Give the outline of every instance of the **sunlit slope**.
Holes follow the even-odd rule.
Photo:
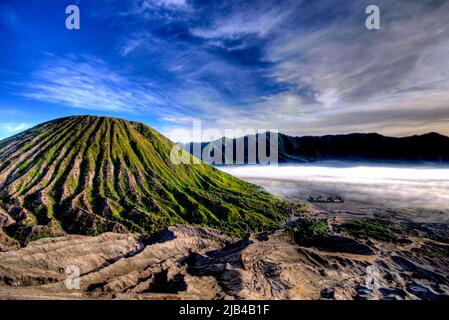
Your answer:
[[[98,234],[107,231],[128,231],[149,234],[174,223],[189,223],[215,227],[230,234],[240,235],[249,229],[257,230],[266,229],[280,221],[292,210],[287,204],[274,199],[254,186],[204,164],[196,165],[175,165],[170,160],[172,142],[148,126],[113,118],[88,116],[75,116],[44,123],[14,137],[0,141],[0,206],[12,221],[6,229],[7,233],[16,238],[33,238],[61,233]]]

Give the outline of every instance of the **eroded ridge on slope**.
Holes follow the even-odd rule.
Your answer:
[[[271,228],[295,210],[295,206],[275,199],[255,186],[233,177],[205,164],[191,165],[182,164],[176,165],[169,160],[173,143],[153,129],[142,124],[108,117],[76,116],[60,119],[42,124],[11,138],[0,141],[0,212],[6,234],[22,242],[46,236],[62,235],[66,233],[97,235],[107,231],[151,234],[177,222],[215,227],[230,235],[242,235],[249,230],[260,230]]]

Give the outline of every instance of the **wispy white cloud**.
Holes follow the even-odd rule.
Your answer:
[[[156,4],[156,5],[169,6],[182,7],[187,6],[187,1],[185,0],[154,0],[150,2],[152,2]]]
[[[111,70],[105,63],[100,60],[89,57],[78,59],[71,57],[62,58],[54,57],[49,61],[40,66],[19,94],[32,99],[59,104],[69,107],[85,109],[124,112],[151,110],[161,112],[165,104],[164,93],[143,80],[125,76]]]
[[[16,134],[27,129],[33,126],[27,123],[7,122],[0,122],[0,139],[2,139],[6,137],[11,135]]]
[[[261,37],[265,37],[281,25],[294,14],[294,10],[288,10],[290,7],[281,2],[274,2],[268,1],[259,3],[258,5],[250,4],[236,7],[228,13],[217,17],[208,25],[203,27],[196,27],[191,30],[193,35],[207,39],[234,39],[242,36],[251,35],[255,35]]]
[[[385,134],[400,135],[433,131],[449,134],[449,65],[446,60],[449,53],[449,26],[446,22],[449,2],[421,1],[400,1],[393,3],[386,1],[378,1],[382,11],[382,27],[380,31],[369,31],[364,28],[364,1],[355,1],[345,7],[342,15],[323,24],[294,24],[290,18],[306,20],[310,18],[311,10],[295,10],[302,7],[285,1],[277,7],[278,12],[266,10],[261,14],[255,6],[241,7],[215,19],[210,28],[192,30],[195,35],[222,45],[221,39],[237,39],[252,33],[265,40],[263,60],[272,65],[262,74],[274,82],[285,85],[288,89],[245,104],[245,108],[215,108],[214,119],[206,118],[210,126],[224,128],[236,127],[273,128],[296,135],[378,131]],[[316,1],[312,13],[325,12],[322,1]],[[264,23],[266,15],[274,17],[269,23]],[[328,8],[335,11],[335,6]]]
[[[177,8],[184,8],[188,7],[188,4],[186,0],[134,0],[135,4],[136,5],[140,5],[141,10],[153,9],[156,7]]]
[[[146,22],[146,21],[157,20],[168,22],[168,21],[185,20],[187,16],[193,12],[192,8],[186,0],[130,0],[126,9],[119,11],[119,15],[123,16],[132,17],[135,19]]]
[[[141,46],[145,44],[145,39],[143,38],[130,38],[132,39],[127,39],[124,44],[120,49],[120,53],[122,56],[126,56],[129,54],[133,52]]]
[[[405,89],[405,80],[411,73],[415,73],[415,81],[423,82],[425,74],[417,72],[417,63],[427,56],[426,63],[443,70],[449,70],[447,63],[442,63],[448,41],[449,26],[445,22],[449,8],[449,2],[439,7],[426,7],[425,2],[412,2],[402,3],[401,14],[397,13],[398,7],[382,0],[383,7],[382,26],[380,31],[366,31],[362,24],[356,26],[352,17],[360,16],[360,3],[349,9],[350,18],[338,19],[329,25],[311,30],[297,30],[293,33],[287,33],[271,39],[266,51],[266,59],[274,63],[272,75],[276,81],[288,83],[298,88],[308,87],[315,91],[317,99],[328,96],[332,89],[335,95],[346,101],[360,102],[378,94],[390,93]],[[448,77],[442,76],[434,81],[449,87]],[[395,13],[394,17],[390,16],[390,11]],[[408,18],[414,14],[413,20]]]
[[[30,125],[26,123],[1,123],[0,126],[2,129],[3,130],[9,133],[14,133],[25,130],[26,129],[30,127]]]

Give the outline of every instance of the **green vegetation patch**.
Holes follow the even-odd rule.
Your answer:
[[[392,242],[397,239],[396,235],[388,225],[378,220],[372,219],[365,219],[363,220],[352,220],[339,225],[339,229],[352,235],[359,238],[371,238],[382,241],[388,242]]]
[[[305,220],[300,220],[293,226],[287,230],[287,231],[295,241],[296,243],[301,244],[318,239],[322,239],[326,238],[330,236],[330,230],[326,220],[308,219],[303,219]]]
[[[32,234],[31,239],[29,240],[34,241],[46,238],[54,238],[63,236],[58,234],[44,233],[34,233],[36,234]]]

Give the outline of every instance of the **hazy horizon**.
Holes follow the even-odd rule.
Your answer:
[[[431,134],[435,133],[449,138],[449,134],[445,134],[440,132],[432,131],[412,134],[408,135],[385,135],[378,132],[350,132],[342,134],[335,133],[331,133],[320,135],[316,135],[317,138],[318,137],[333,135],[341,135],[362,134],[377,134],[382,135],[386,137],[390,137],[401,138],[414,136],[418,135],[419,136]],[[66,118],[61,116],[60,118],[56,118],[47,120],[37,124],[35,126],[28,128],[12,133],[9,135],[4,137],[0,137],[0,141],[13,137],[22,133],[30,129],[43,123],[53,121],[62,118]],[[116,117],[105,115],[85,114],[79,115],[71,115],[74,116],[91,116],[108,117],[119,118],[128,121],[135,121],[140,122],[142,121],[128,119],[124,117]],[[237,136],[222,136],[222,138],[228,138],[232,139],[245,137],[247,135],[239,135]],[[303,135],[299,136],[294,135],[290,135],[281,131],[278,133],[294,137],[315,136],[315,135]],[[183,139],[186,141],[177,141],[171,140],[176,143],[180,143],[199,142],[194,140],[187,140]],[[214,140],[202,141],[203,142],[211,142]],[[147,123],[141,122],[145,124]],[[72,116],[65,116],[70,117]]]
[[[343,161],[332,161],[303,164],[272,166],[234,166],[218,167],[218,169],[261,186],[270,192],[277,196],[285,197],[292,200],[307,200],[309,195],[317,196],[322,195],[326,196],[339,195],[346,199],[349,203],[353,202],[395,208],[442,210],[448,214],[449,193],[449,165],[436,166],[428,165],[398,164],[389,164],[372,162],[362,163]]]

